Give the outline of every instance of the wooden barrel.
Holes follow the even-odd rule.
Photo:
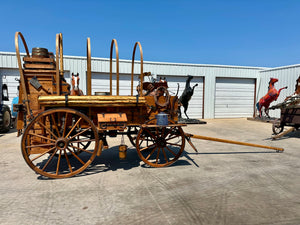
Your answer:
[[[37,47],[33,48],[32,49],[32,57],[41,58],[49,58],[49,56],[48,49],[44,48]]]

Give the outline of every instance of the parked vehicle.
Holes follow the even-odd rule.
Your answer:
[[[0,133],[5,133],[9,131],[11,126],[11,111],[9,106],[5,104],[4,105],[4,101],[9,101],[8,93],[8,89],[6,84],[2,84],[1,86],[0,107]]]

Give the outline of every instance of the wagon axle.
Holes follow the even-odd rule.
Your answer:
[[[68,144],[68,143],[67,139],[63,138],[59,138],[58,140],[57,138],[56,144],[57,148],[61,150],[65,150],[67,148]]]

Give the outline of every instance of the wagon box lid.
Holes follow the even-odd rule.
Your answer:
[[[112,122],[127,122],[127,117],[125,113],[101,113],[97,114],[98,119],[98,123],[105,122],[103,123]]]
[[[69,106],[92,107],[129,107],[144,106],[146,101],[144,97],[128,96],[90,96],[85,96],[39,96],[38,100],[40,105],[45,106],[53,107],[62,106],[66,106],[66,101],[68,105]]]

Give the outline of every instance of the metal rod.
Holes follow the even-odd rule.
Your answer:
[[[117,94],[115,95],[119,96],[119,56],[118,45],[116,39],[113,39],[111,43],[110,56],[110,95],[112,95],[112,61],[113,51],[113,47],[115,44],[116,60],[116,75],[117,85],[116,90],[117,88]]]
[[[249,143],[245,142],[242,142],[230,140],[217,138],[210,137],[198,135],[191,134],[185,133],[185,135],[193,138],[200,139],[208,140],[213,141],[227,143],[241,145],[249,146],[254,147],[262,148],[271,149],[279,151],[284,151],[284,149],[282,148],[275,147],[262,145]]]
[[[31,112],[28,100],[28,97],[26,88],[24,75],[23,71],[22,66],[19,49],[19,36],[20,36],[24,46],[26,52],[26,56],[29,57],[30,57],[30,53],[29,53],[27,45],[25,40],[21,32],[16,32],[15,35],[15,44],[16,52],[18,63],[20,76],[20,80],[22,91],[24,96],[25,104],[28,116],[29,115],[31,115]],[[21,102],[21,99],[19,99],[19,102]]]
[[[141,42],[136,42],[134,46],[133,54],[132,59],[132,64],[131,81],[131,96],[133,96],[133,81],[134,71],[134,67],[135,53],[137,45],[139,46],[140,54],[140,61],[141,65],[140,74],[140,96],[143,96],[142,90],[143,92],[143,85],[142,87],[143,83],[143,52],[142,47],[140,43]]]
[[[58,96],[60,96],[60,75],[63,75],[63,60],[62,43],[62,35],[61,33],[56,35],[56,91]]]
[[[91,95],[92,86],[91,81],[91,49],[90,38],[87,38],[87,95]]]

